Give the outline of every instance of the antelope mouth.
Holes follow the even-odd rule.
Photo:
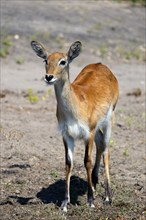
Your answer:
[[[54,84],[57,79],[58,78],[56,78],[52,75],[48,75],[48,74],[44,77],[44,81],[48,84]]]

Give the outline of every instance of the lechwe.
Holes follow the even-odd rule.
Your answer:
[[[70,201],[70,181],[71,171],[73,167],[73,161],[74,141],[77,139],[83,139],[85,144],[85,153],[84,162],[87,173],[88,183],[88,190],[87,201],[90,207],[94,207],[93,201],[94,199],[93,192],[98,182],[98,176],[101,156],[102,154],[105,168],[105,174],[106,178],[105,183],[105,203],[111,203],[110,177],[109,174],[109,143],[111,134],[112,118],[118,98],[118,84],[117,80],[111,71],[104,65],[100,63],[90,64],[83,68],[73,83],[70,83],[69,72],[69,64],[81,53],[81,42],[77,41],[73,43],[67,53],[56,52],[49,55],[46,49],[39,43],[33,40],[31,43],[32,48],[38,56],[44,59],[46,71],[45,80],[49,85],[54,85],[57,102],[57,117],[62,136],[65,149],[66,167],[66,187],[65,198],[60,208],[64,211],[67,211],[67,205]],[[91,173],[92,159],[92,148],[94,140],[96,145],[96,156],[94,168]]]

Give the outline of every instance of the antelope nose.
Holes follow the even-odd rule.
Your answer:
[[[45,81],[48,82],[50,82],[53,78],[55,76],[51,75],[46,75],[45,77]]]

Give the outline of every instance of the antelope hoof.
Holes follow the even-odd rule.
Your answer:
[[[65,199],[62,203],[60,209],[61,207],[61,211],[64,213],[67,213],[67,205],[68,203]]]
[[[112,203],[112,199],[108,197],[106,197],[104,201],[104,204],[107,205],[111,205]]]
[[[92,204],[90,204],[90,208],[95,208],[95,206],[92,202]]]
[[[95,208],[95,206],[93,202],[93,199],[89,199],[88,202],[88,206],[91,208]]]
[[[88,207],[93,208],[95,208],[95,206],[92,202],[91,204],[89,203],[88,203]]]
[[[92,191],[95,192],[96,190],[96,186],[92,186]]]
[[[63,213],[67,213],[67,207],[65,206],[63,207],[61,207],[61,212]]]

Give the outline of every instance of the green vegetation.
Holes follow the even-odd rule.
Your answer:
[[[94,24],[94,29],[97,30],[101,30],[102,28],[102,24],[101,23],[98,23]]]
[[[48,90],[41,98],[42,100],[46,100],[48,96],[50,96],[52,91],[53,90],[49,89]]]
[[[139,4],[145,6],[146,6],[146,1],[144,0],[115,0],[113,1],[122,2],[126,2],[127,3],[128,2],[134,4]]]
[[[0,57],[2,58],[6,58],[6,57],[9,53],[9,52],[8,48],[0,48]]]
[[[12,45],[12,37],[10,35],[6,36],[3,34],[2,37],[1,45],[0,52],[0,57],[2,58],[6,58],[9,53],[10,48]]]
[[[128,149],[129,148],[125,148],[123,154],[125,156],[129,156]]]
[[[31,103],[35,103],[39,101],[39,98],[36,93],[35,95],[33,91],[30,87],[27,92],[28,94],[27,93],[27,98]]]
[[[134,123],[135,125],[135,120],[136,120],[134,116],[135,115],[130,114],[130,115],[125,117],[124,120],[125,124],[129,129]]]
[[[141,48],[136,47],[138,48],[128,49],[124,49],[123,47],[119,47],[116,49],[120,56],[122,58],[126,60],[130,60],[133,59],[141,61],[144,61],[145,59],[145,54],[139,49]]]
[[[120,109],[117,109],[118,114],[119,113],[123,113],[124,112],[122,108],[118,108]]]
[[[48,41],[49,37],[50,37],[50,33],[48,32],[44,32],[42,37],[44,37],[42,38],[46,41]]]
[[[35,41],[39,41],[45,44],[47,43],[50,48],[52,47],[52,39],[54,43],[58,45],[59,49],[63,49],[65,44],[66,40],[64,36],[61,32],[56,35],[57,36],[51,35],[51,33],[47,31],[46,32],[40,33],[37,32],[30,36],[29,39],[30,41],[34,40]]]
[[[111,138],[110,140],[110,147],[113,147],[114,143],[114,142]]]
[[[12,37],[10,36],[8,36],[2,40],[2,44],[8,47],[12,46]]]
[[[142,111],[141,116],[143,119],[146,119],[146,115],[144,111],[143,113]]]
[[[103,28],[103,24],[99,22],[98,22],[94,24],[88,29],[87,30],[88,33],[101,30]]]
[[[104,44],[102,44],[99,48],[100,55],[103,59],[104,58],[107,56],[108,52],[108,47]]]
[[[50,33],[49,32],[45,32],[40,34],[40,33],[37,32],[35,33],[34,34],[30,36],[30,41],[34,40],[38,40],[40,38],[46,41],[48,41],[50,37]]]
[[[24,63],[24,58],[22,57],[17,57],[16,59],[16,63],[20,65]]]
[[[30,36],[30,41],[33,41],[37,40],[37,39],[40,34],[36,32],[35,34],[34,32],[34,34]]]
[[[44,100],[43,101],[47,99],[51,94],[52,90],[50,89],[46,90],[48,91],[46,92],[41,96],[38,96],[38,94],[32,91],[34,90],[31,88],[29,88],[26,93],[26,96],[28,100],[32,103],[36,103],[40,100]]]
[[[57,178],[59,175],[59,174],[56,170],[52,170],[50,173],[50,174],[53,178]]]

